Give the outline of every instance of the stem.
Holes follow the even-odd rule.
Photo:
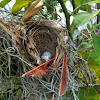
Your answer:
[[[75,4],[74,0],[72,0],[73,10],[75,10]]]
[[[8,60],[9,72],[9,78],[11,74],[11,58],[9,54],[8,56]]]
[[[71,14],[72,16],[75,12],[76,14],[76,11],[83,5],[79,5],[79,6],[75,8],[73,12]]]
[[[72,32],[71,31],[70,18],[70,14],[69,14],[65,5],[63,1],[64,0],[58,0],[58,1],[60,4],[62,8],[65,15],[66,20],[66,24],[68,31],[68,33],[71,39],[69,39],[70,44],[73,44],[72,42],[73,42]],[[70,63],[68,64],[71,64],[72,67],[74,64],[73,57],[72,59],[73,55],[73,52],[70,52],[69,55],[69,59]],[[70,45],[69,49],[72,50],[73,50],[73,49],[72,45]],[[72,40],[72,41],[71,42],[71,40]]]
[[[97,16],[97,24],[99,24],[100,20],[100,16]],[[97,9],[100,9],[100,3],[97,4]]]
[[[69,14],[65,5],[63,1],[64,0],[58,0],[58,1],[60,4],[62,8],[65,15],[66,20],[66,24],[68,31],[68,33],[71,39],[73,40],[71,31],[70,20],[70,14]]]

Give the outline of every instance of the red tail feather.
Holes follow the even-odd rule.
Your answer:
[[[30,76],[32,73],[34,77],[38,76],[40,79],[42,77],[41,74],[44,75],[46,75],[46,72],[47,68],[46,70],[47,65],[55,59],[55,57],[51,59],[50,60],[42,64],[31,70],[22,75],[22,77],[26,76]]]
[[[61,78],[60,84],[59,93],[60,96],[64,94],[66,91],[68,84],[67,79],[69,79],[69,73],[67,63],[67,61],[66,52],[64,57],[62,69]]]

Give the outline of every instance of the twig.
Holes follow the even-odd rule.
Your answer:
[[[0,20],[0,26],[10,35],[20,44],[21,44],[21,40],[16,36],[14,32],[10,31],[11,30],[6,27],[7,25],[7,24]]]

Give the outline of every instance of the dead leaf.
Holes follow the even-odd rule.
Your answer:
[[[34,16],[35,15],[37,15],[42,8],[43,4],[44,4],[44,0],[37,0],[33,2],[28,6],[28,7],[25,12],[23,17],[23,21],[25,21],[30,18]]]
[[[67,64],[67,61],[66,52],[64,57],[62,69],[61,78],[59,92],[59,96],[63,95],[66,91],[68,84],[68,80],[66,79],[69,79],[69,72]]]

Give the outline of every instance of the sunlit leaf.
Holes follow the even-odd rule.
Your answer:
[[[61,13],[64,11],[61,9],[58,11]]]
[[[80,100],[99,100],[99,95],[95,89],[94,87],[90,87],[84,86],[86,87],[81,87],[77,93],[76,93],[79,99]]]
[[[90,54],[85,52],[79,51],[77,52],[80,53],[85,60],[88,61],[88,65],[90,69],[94,70],[96,72],[97,80],[96,78],[97,84],[100,84],[100,65],[96,59],[98,58],[94,56],[96,55],[95,54],[93,50]]]
[[[79,34],[81,33],[78,33],[78,35],[76,39],[78,39],[78,42],[80,42],[85,38]]]
[[[79,9],[90,12],[92,12],[91,7],[90,5],[86,4],[87,5],[82,5]]]
[[[82,0],[82,2],[80,3],[85,4],[96,3],[100,3],[100,0]]]
[[[81,45],[82,45],[82,49],[83,51],[87,49],[92,47],[93,45],[86,42],[82,42]]]
[[[68,1],[69,0],[63,0],[64,2],[64,3]]]
[[[88,61],[88,64],[91,70],[92,69],[95,71],[98,78],[96,80],[98,84],[100,81],[100,37],[94,34],[92,34],[92,38],[94,49],[93,48],[92,52],[86,53],[87,52],[78,51],[78,53],[80,53],[85,60]]]
[[[94,58],[91,57],[91,52],[90,54],[85,52],[79,51],[77,52],[80,53],[85,60],[88,61],[88,64],[91,69],[100,68],[98,63],[96,62]]]
[[[25,12],[23,17],[23,21],[24,21],[30,18],[39,13],[40,9],[41,10],[44,3],[44,0],[37,0],[33,2],[27,7],[27,8]]]
[[[32,2],[36,0],[16,0],[16,2],[13,6],[12,9],[12,13],[14,13],[14,14],[21,10],[23,7]]]
[[[93,33],[92,36],[92,38],[94,49],[92,52],[91,57],[95,59],[100,66],[100,36],[96,35]]]
[[[100,16],[100,12],[99,12],[97,16]]]
[[[82,25],[83,25],[90,20],[96,16],[100,11],[100,10],[98,10],[92,13],[88,13],[84,12],[78,13],[74,15],[74,26],[77,28]]]
[[[79,42],[83,40],[84,38],[84,37],[79,35],[78,38]]]
[[[0,7],[2,7],[2,8],[12,0],[4,0],[0,3]]]
[[[80,10],[79,9],[86,11],[91,12],[91,6],[87,4],[88,5],[84,5],[80,6],[81,4],[81,1],[83,0],[74,0],[75,6],[76,9],[79,5],[80,7],[76,10]],[[72,0],[69,1],[72,3]]]
[[[74,0],[75,6],[75,8],[80,5],[82,0],[77,0],[79,1],[75,0]],[[72,5],[72,0],[70,0],[70,1]]]
[[[100,3],[100,0],[80,0],[80,1],[79,0],[78,1],[76,0],[76,4],[79,1],[79,2],[81,1],[80,5],[79,5],[75,8],[75,10],[72,12],[73,15],[79,9],[82,7],[83,8],[85,6],[87,10],[87,11],[91,12],[91,7],[90,8],[88,4],[91,4],[91,3]],[[87,6],[88,5],[88,6]],[[83,6],[83,7],[82,6]],[[87,8],[88,8],[88,9]],[[83,10],[84,10],[84,9]]]
[[[87,27],[90,32],[91,29],[90,24],[87,24]]]

